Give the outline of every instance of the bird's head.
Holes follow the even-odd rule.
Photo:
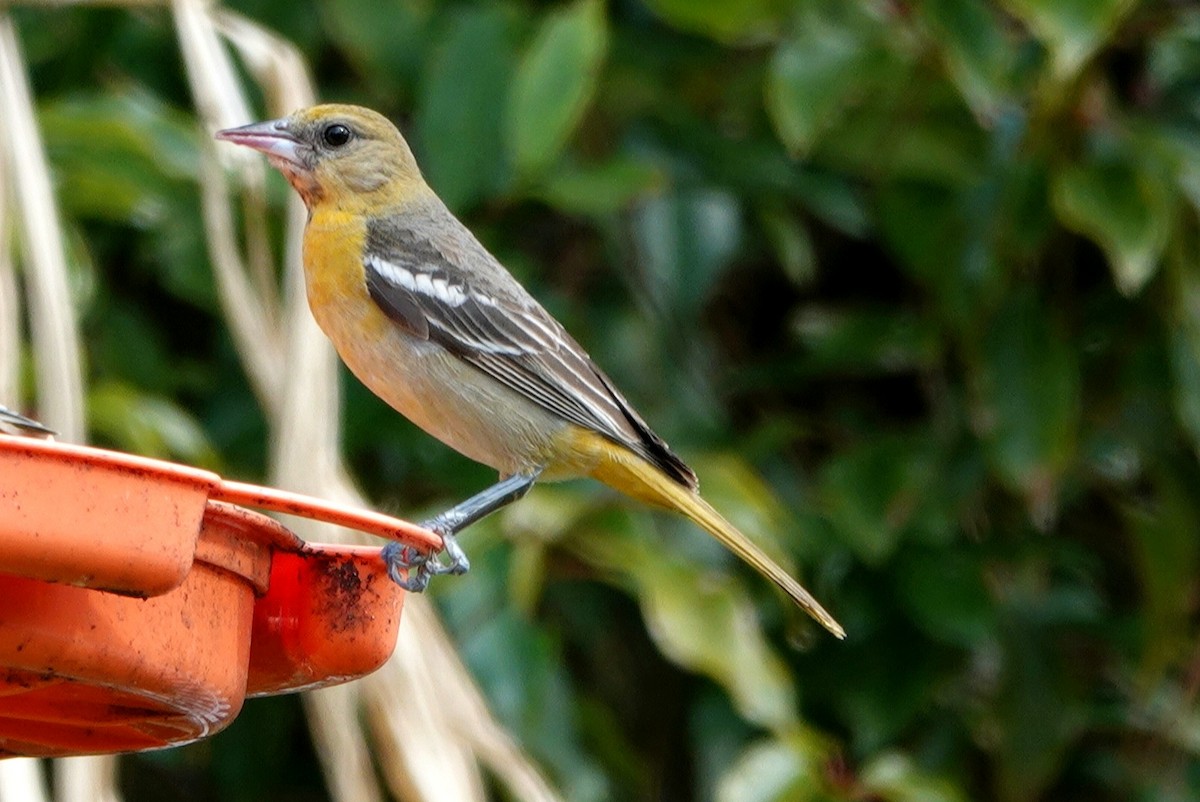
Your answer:
[[[273,166],[281,171],[310,208],[325,201],[333,201],[345,206],[357,202],[399,201],[423,189],[425,185],[410,149],[397,128],[385,117],[371,110],[351,105],[327,104],[301,110],[280,119],[219,131],[215,137],[263,152]]]

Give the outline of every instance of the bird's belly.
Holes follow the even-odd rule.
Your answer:
[[[316,318],[353,374],[379,397],[425,431],[461,453],[506,475],[545,466],[567,423],[465,363],[437,345],[410,335],[370,305],[358,315],[319,313]]]

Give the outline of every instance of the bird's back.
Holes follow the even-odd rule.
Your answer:
[[[431,193],[367,223],[364,253],[368,291],[375,302],[397,324],[443,348],[468,365],[565,422],[591,430],[642,455],[676,481],[692,489],[696,486],[695,475],[658,437],[579,344],[562,327]]]

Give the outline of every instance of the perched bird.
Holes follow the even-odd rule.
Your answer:
[[[34,420],[0,405],[0,432],[8,432],[16,434],[24,434],[42,437],[52,437],[57,433]]]
[[[444,538],[442,553],[430,556],[393,542],[382,551],[392,578],[407,589],[423,590],[432,574],[465,572],[469,563],[454,537],[465,526],[523,496],[536,481],[590,476],[631,497],[681,513],[703,528],[778,586],[833,634],[844,637],[842,628],[799,583],[699,496],[696,475],[653,431],[582,348],[451,213],[424,180],[408,145],[392,122],[368,109],[345,105],[319,105],[279,119],[218,132],[217,138],[262,151],[299,194],[310,212],[302,246],[307,295],[314,317],[353,373],[377,395],[430,434],[469,457],[499,470],[501,481],[425,524]]]

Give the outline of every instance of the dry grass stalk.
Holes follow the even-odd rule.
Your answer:
[[[109,755],[60,759],[55,761],[55,799],[59,802],[122,802],[117,787],[117,757]]]
[[[0,138],[8,168],[7,175],[13,187],[19,220],[30,312],[32,342],[36,363],[39,416],[67,441],[81,442],[85,434],[78,329],[70,299],[64,241],[51,186],[50,176],[36,120],[19,41],[12,19],[7,13],[0,13],[0,118],[5,121],[6,135]]]
[[[484,799],[484,790],[477,763],[482,758],[519,799],[556,800],[536,769],[495,722],[426,599],[410,597],[397,653],[383,669],[355,686],[319,692],[306,697],[315,737],[325,755],[341,754],[341,760],[325,764],[331,787],[340,799],[363,799],[364,790],[348,791],[354,782],[346,773],[366,773],[365,742],[354,735],[358,730],[358,711],[364,700],[381,768],[394,794],[406,799]],[[299,242],[306,213],[294,198],[288,212],[283,320],[286,370],[282,400],[273,419],[275,481],[283,486],[362,503],[343,466],[338,445],[338,400],[335,364],[329,344],[314,325],[304,297]],[[265,92],[272,117],[313,102],[311,83],[301,57],[290,44],[233,12],[213,10],[214,27],[229,41]],[[325,540],[351,538],[345,533],[305,523],[296,525],[304,535]],[[214,85],[230,70],[220,69]]]
[[[20,323],[21,307],[16,278],[16,266],[12,258],[12,222],[10,218],[10,185],[7,181],[7,167],[0,158],[0,403],[6,403],[12,408],[19,410],[22,406],[19,394],[20,362]]]
[[[41,761],[29,758],[17,758],[0,761],[0,799],[4,802],[48,802],[49,796],[41,771]]]
[[[372,766],[372,751],[394,795],[411,800],[481,800],[486,798],[478,762],[488,765],[514,797],[532,802],[552,802],[559,798],[492,716],[428,601],[410,596],[396,656],[366,681],[308,695],[305,704],[334,799],[371,802],[382,797]],[[273,479],[281,486],[362,504],[339,454],[337,367],[331,349],[312,321],[304,298],[299,243],[306,213],[295,198],[288,209],[283,301],[278,294],[266,224],[265,173],[261,159],[250,153],[206,143],[201,178],[206,233],[223,308],[253,386],[269,418],[273,434]],[[0,107],[11,129],[6,139],[12,182],[23,188],[17,199],[30,269],[31,315],[45,419],[75,441],[83,434],[76,326],[67,294],[62,242],[15,32],[6,15],[0,15]],[[314,93],[301,57],[289,43],[248,20],[204,0],[170,0],[171,8],[196,107],[208,133],[254,119],[225,42],[236,51],[265,92],[272,114],[283,114],[312,102]],[[62,800],[115,800],[112,761],[69,762],[57,786]],[[0,765],[0,799],[43,800],[27,780],[38,777],[34,764],[11,760]],[[293,523],[303,535],[317,540],[349,540],[355,536],[308,522]],[[0,260],[0,313],[15,305],[12,271]],[[15,311],[8,330],[0,330],[0,347],[15,350]],[[235,192],[243,210],[242,242],[232,211]],[[359,712],[364,706],[373,738],[370,744],[360,726]],[[226,168],[236,177],[236,190],[230,189]]]
[[[2,236],[4,254],[0,261],[0,311],[4,316],[0,356],[9,367],[4,369],[5,398],[15,397],[19,306],[9,246],[13,228],[9,225],[7,200],[12,197],[19,219],[32,342],[36,365],[39,417],[57,430],[65,441],[82,442],[85,437],[83,383],[76,315],[70,297],[65,245],[16,28],[9,14],[0,10],[0,117],[7,127],[3,141],[4,183],[0,190],[5,200]],[[118,798],[115,791],[115,761],[111,758],[82,758],[58,764],[58,799],[62,802],[107,802]],[[0,767],[0,799],[36,802],[47,798],[36,761],[5,761]]]

